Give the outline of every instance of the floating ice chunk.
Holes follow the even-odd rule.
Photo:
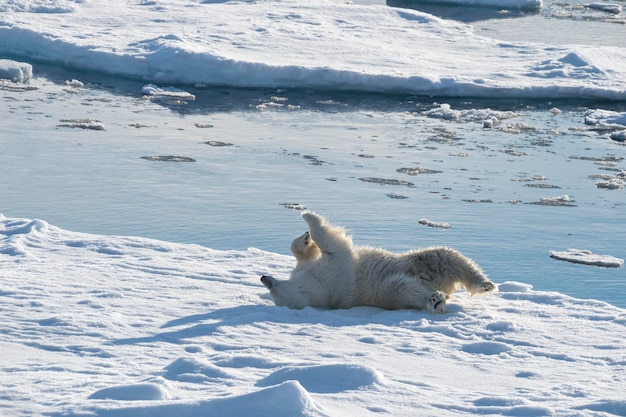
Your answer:
[[[569,249],[565,251],[550,251],[550,256],[552,258],[569,262],[595,266],[618,268],[624,266],[624,260],[608,255],[597,255],[588,250]]]
[[[65,85],[70,87],[77,88],[82,88],[84,87],[84,83],[78,80],[74,79],[70,80],[66,80],[65,82]]]
[[[427,219],[424,218],[419,220],[419,224],[425,225],[429,227],[438,228],[448,229],[452,226],[448,223],[436,222],[431,221]]]
[[[177,88],[171,87],[166,87],[162,88],[157,86],[153,84],[148,84],[142,87],[142,94],[147,96],[160,97],[170,98],[175,99],[188,100],[192,101],[195,100],[195,95],[183,90]]]
[[[589,3],[584,5],[584,7],[591,9],[597,10],[613,14],[620,14],[622,10],[622,6],[620,4],[612,3]]]
[[[176,155],[154,155],[152,156],[142,156],[141,158],[146,160],[153,161],[176,162],[196,162],[196,160],[192,158],[184,156]]]
[[[624,181],[621,180],[616,178],[612,178],[614,179],[610,179],[596,182],[595,184],[598,188],[605,189],[613,190],[618,189],[624,189],[625,185]]]
[[[585,114],[584,118],[585,124],[590,125],[602,127],[617,127],[626,126],[626,113],[622,113],[613,111],[598,109],[593,110],[588,110]]]
[[[614,132],[610,135],[610,138],[615,141],[622,142],[626,142],[626,130],[620,130],[622,131]]]
[[[450,105],[451,104],[443,103],[437,107],[427,111],[424,111],[423,114],[429,117],[452,121],[465,122],[487,122],[492,127],[497,121],[516,117],[520,114],[510,111],[500,111],[492,110],[488,108],[484,109],[453,110]]]
[[[574,201],[567,194],[562,196],[550,197],[541,197],[538,202],[528,203],[531,204],[537,205],[554,206],[562,206],[575,207]]]
[[[7,79],[13,82],[20,83],[24,83],[29,81],[32,77],[32,65],[27,63],[14,61],[12,60],[0,59],[0,79]]]

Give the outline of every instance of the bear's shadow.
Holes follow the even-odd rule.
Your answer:
[[[260,323],[295,324],[299,325],[314,324],[321,324],[331,327],[342,327],[366,324],[376,324],[393,326],[410,321],[417,321],[424,319],[431,321],[442,321],[465,310],[462,305],[450,302],[447,306],[447,312],[443,314],[433,314],[423,310],[408,309],[404,310],[387,310],[376,307],[361,306],[348,309],[326,309],[307,307],[301,310],[297,310],[271,305],[245,305],[234,307],[218,309],[210,312],[182,317],[167,322],[160,327],[163,331],[154,334],[141,337],[118,339],[110,343],[117,345],[128,345],[146,343],[164,342],[176,344],[188,344],[190,339],[211,335],[224,326],[231,327],[250,325]]]

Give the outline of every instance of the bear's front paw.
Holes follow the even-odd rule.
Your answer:
[[[434,313],[444,313],[445,311],[446,298],[446,294],[440,291],[437,291],[430,296],[428,300],[427,307],[429,312]]]
[[[309,225],[314,224],[321,224],[323,221],[323,217],[311,211],[306,211],[301,214],[301,216]]]
[[[474,291],[471,291],[473,295],[486,293],[491,292],[493,292],[497,290],[497,285],[492,282],[488,281],[479,284],[475,286]]]

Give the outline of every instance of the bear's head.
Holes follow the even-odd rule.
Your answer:
[[[300,236],[294,239],[291,244],[291,250],[293,254],[296,258],[298,262],[307,261],[315,259],[321,255],[321,251],[317,245],[312,239],[308,231]]]

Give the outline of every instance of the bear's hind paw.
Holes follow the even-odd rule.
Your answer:
[[[446,294],[441,291],[437,291],[430,296],[428,300],[427,307],[429,312],[434,313],[441,313],[445,312],[445,308],[446,300],[447,299]]]

